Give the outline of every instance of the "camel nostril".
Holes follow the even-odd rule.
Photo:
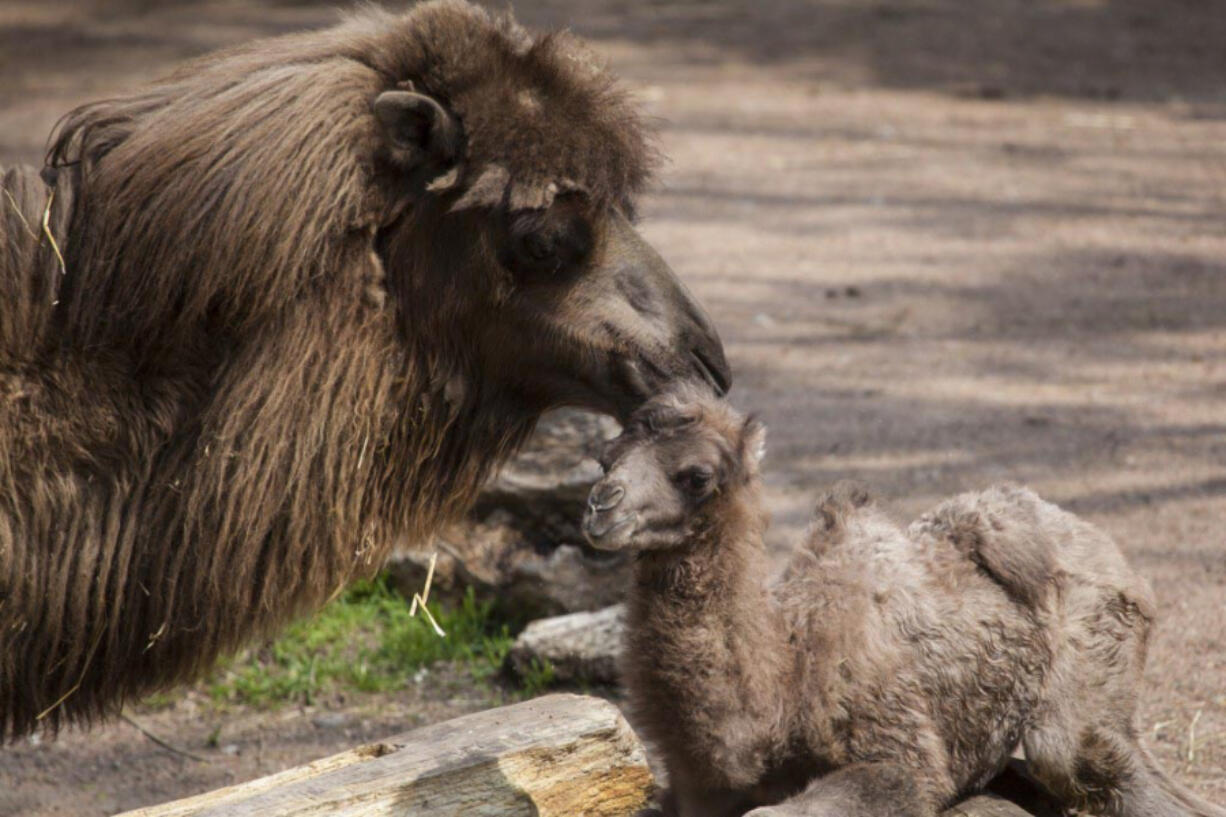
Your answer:
[[[594,512],[600,512],[609,510],[617,506],[622,500],[625,494],[625,488],[619,484],[605,484],[595,486],[589,495],[588,506]]]

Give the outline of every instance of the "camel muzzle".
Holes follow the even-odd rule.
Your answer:
[[[617,482],[604,480],[594,486],[589,494],[587,506],[585,510],[582,525],[585,536],[593,547],[612,550],[623,546],[628,536],[632,532],[637,516],[634,512],[615,513],[627,494],[624,486]]]

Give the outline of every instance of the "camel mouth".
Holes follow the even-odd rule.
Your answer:
[[[689,352],[688,369],[682,374],[672,373],[643,354],[616,357],[612,364],[614,390],[609,398],[613,406],[613,413],[624,427],[632,414],[646,402],[681,382],[689,382],[699,384],[709,389],[717,397],[724,397],[731,387],[731,373],[721,354],[713,356],[700,349]]]
[[[633,356],[622,359],[620,367],[622,378],[622,382],[631,396],[640,402],[644,402],[659,392],[667,381],[665,373],[644,357]]]
[[[674,378],[642,355],[617,356],[613,362],[613,388],[609,398],[613,406],[613,413],[623,427],[636,410],[653,397],[665,390]]]
[[[694,367],[704,382],[709,385],[717,397],[725,397],[729,391],[731,386],[731,373],[727,363],[723,360],[722,353],[717,360],[710,354],[701,349],[696,349],[691,352],[691,357]]]
[[[627,545],[637,526],[638,517],[637,513],[630,513],[602,522],[601,514],[588,512],[583,522],[583,530],[588,543],[593,547],[600,550],[620,550]]]

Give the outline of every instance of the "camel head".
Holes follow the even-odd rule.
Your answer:
[[[765,428],[756,419],[743,417],[725,403],[693,387],[682,387],[652,398],[633,414],[621,436],[609,443],[601,458],[606,476],[592,488],[583,520],[584,533],[595,548],[614,550],[630,547],[641,550],[674,548],[689,542],[695,534],[709,527],[731,497],[757,485],[760,462],[764,452]]]
[[[434,35],[429,72],[414,72],[373,99],[372,111],[382,143],[380,157],[395,203],[376,243],[391,292],[398,298],[409,334],[424,338],[431,349],[444,345],[461,350],[471,372],[443,373],[457,395],[474,393],[531,416],[557,405],[587,406],[626,418],[644,400],[676,383],[695,383],[720,396],[729,389],[730,373],[719,336],[707,315],[670,267],[633,226],[634,198],[648,176],[653,155],[634,107],[586,51],[566,35],[532,38],[507,21],[493,34],[487,22],[470,32],[454,6],[442,6],[452,14]]]
[[[67,333],[58,340],[73,347],[119,349],[141,369],[182,370],[184,355],[207,358],[225,352],[219,336],[244,344],[305,311],[306,302],[397,321],[410,368],[400,379],[413,385],[412,412],[425,400],[450,404],[446,417],[477,413],[520,428],[554,405],[582,405],[627,417],[642,401],[678,382],[696,382],[721,395],[731,380],[720,339],[703,309],[633,225],[635,202],[656,159],[636,106],[589,53],[567,34],[531,36],[510,19],[459,0],[432,0],[401,16],[369,8],[336,29],[204,57],[136,95],[85,105],[64,119],[48,156],[48,165],[79,181],[78,196],[90,212],[91,230],[70,229],[66,249],[72,270],[58,295]],[[315,330],[338,338],[317,319]]]

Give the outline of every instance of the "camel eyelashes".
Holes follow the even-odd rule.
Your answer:
[[[568,218],[546,212],[512,217],[500,257],[503,265],[514,272],[526,275],[553,276],[566,269],[578,269],[591,251],[594,240],[591,226],[584,218],[571,214]]]
[[[674,476],[674,480],[682,489],[693,496],[698,497],[706,493],[713,481],[715,476],[714,471],[709,468],[698,466],[684,469]]]

